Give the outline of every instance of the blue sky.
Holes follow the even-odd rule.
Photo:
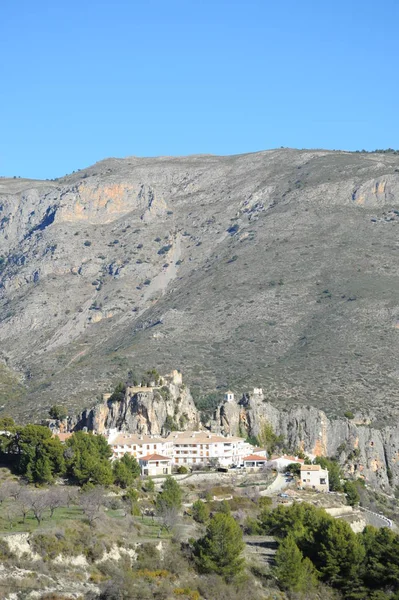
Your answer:
[[[399,147],[399,83],[398,70],[399,46],[397,38],[399,3],[395,0],[228,0],[0,0],[0,175],[51,178],[85,167],[105,157],[179,155],[203,153],[234,154],[284,146],[303,148],[360,149]]]

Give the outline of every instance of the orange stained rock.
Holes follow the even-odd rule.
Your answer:
[[[79,188],[79,196],[69,205],[64,206],[61,211],[61,220],[69,221],[82,220],[90,221],[92,220],[97,221],[98,217],[97,213],[101,213],[103,222],[107,222],[120,215],[125,214],[135,207],[132,202],[132,197],[136,200],[138,191],[126,184],[115,184],[108,186],[101,186],[93,187],[87,184],[82,184]]]
[[[324,444],[323,444],[322,440],[318,439],[316,442],[312,452],[315,456],[325,456],[326,453]]]
[[[377,183],[376,184],[375,194],[383,194],[385,193],[386,185],[386,181],[382,181]]]

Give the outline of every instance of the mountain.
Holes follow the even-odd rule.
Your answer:
[[[181,369],[189,385],[205,393],[230,387],[235,391],[262,386],[266,400],[281,408],[296,404],[314,405],[333,417],[349,410],[371,414],[378,425],[398,417],[399,285],[399,159],[397,155],[283,149],[229,157],[206,156],[110,159],[52,182],[0,178],[0,400],[3,412],[23,418],[41,417],[54,402],[67,404],[73,412],[88,406],[132,370],[139,373],[154,366],[161,372]]]

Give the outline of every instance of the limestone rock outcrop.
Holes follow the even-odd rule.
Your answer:
[[[127,387],[123,401],[106,400],[83,412],[77,419],[75,430],[86,428],[97,433],[104,433],[111,428],[136,433],[159,435],[168,431],[172,427],[181,430],[195,430],[199,428],[199,414],[196,408],[189,389],[182,383],[181,377],[173,375],[165,378],[164,385],[144,388],[140,387]]]
[[[288,409],[278,409],[265,399],[263,393],[259,394],[246,394],[237,402],[226,402],[217,409],[212,425],[212,429],[235,435],[246,433],[251,436],[258,436],[265,423],[270,423],[277,434],[282,435],[285,443],[290,450],[300,449],[307,453],[317,456],[337,457],[347,475],[363,478],[372,485],[388,490],[399,484],[399,426],[388,426],[378,429],[370,426],[368,418],[354,421],[347,418],[330,419],[323,411],[311,406],[298,406]]]

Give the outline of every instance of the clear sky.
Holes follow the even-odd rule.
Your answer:
[[[399,147],[399,0],[173,0],[0,0],[0,175],[51,178],[82,168],[106,157],[177,155],[204,153],[233,154],[285,146],[302,148],[361,149]]]

